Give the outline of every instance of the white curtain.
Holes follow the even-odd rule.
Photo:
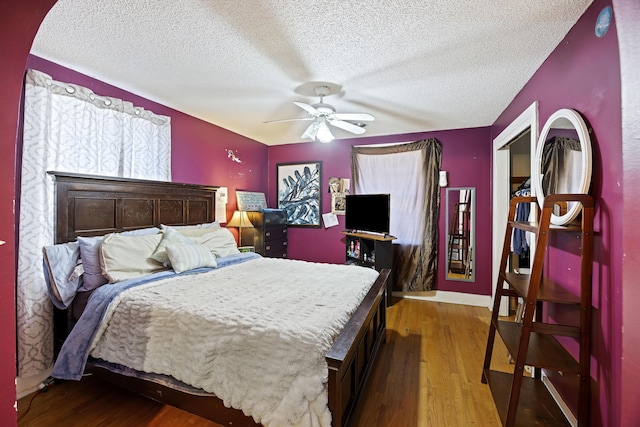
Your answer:
[[[352,174],[355,194],[390,194],[390,234],[396,236],[394,254],[394,272],[397,288],[403,291],[422,291],[431,290],[435,285],[437,264],[439,197],[438,177],[441,161],[441,143],[433,138],[426,140],[389,146],[354,146],[351,150]]]
[[[46,171],[61,171],[167,181],[171,181],[171,137],[170,118],[152,113],[123,100],[95,95],[87,88],[55,81],[46,74],[33,70],[28,70],[25,82],[24,123],[20,201],[17,285],[17,319],[18,375],[24,377],[38,374],[51,366],[53,359],[53,312],[44,281],[42,262],[42,246],[53,244],[54,228],[54,216],[53,181]]]
[[[425,198],[417,196],[425,193],[425,181],[422,177],[423,165],[423,157],[421,151],[406,151],[392,154],[380,155],[370,155],[358,154],[358,178],[354,180],[354,194],[390,194],[390,234],[398,238],[393,242],[402,245],[414,245],[421,244],[424,234],[424,224],[422,220],[422,214]]]

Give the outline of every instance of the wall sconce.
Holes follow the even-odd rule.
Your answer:
[[[249,219],[246,211],[240,211],[236,210],[233,215],[230,221],[227,223],[227,227],[235,227],[239,228],[239,246],[243,246],[242,243],[242,228],[251,228],[254,226]]]
[[[439,186],[441,187],[445,187],[448,185],[447,172],[448,171],[440,171],[439,174]]]

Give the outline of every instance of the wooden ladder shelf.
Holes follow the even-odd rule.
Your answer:
[[[535,197],[515,197],[511,201],[493,307],[483,368],[482,382],[489,384],[494,400],[504,426],[553,425],[569,425],[568,421],[541,380],[541,370],[562,372],[563,377],[575,378],[578,404],[577,420],[579,426],[589,426],[591,321],[592,305],[591,279],[592,275],[593,231],[594,204],[591,196],[582,194],[554,194],[546,197],[536,223],[515,221],[517,204],[537,202]],[[580,295],[574,295],[559,284],[542,275],[549,234],[563,231],[581,234],[581,248]],[[530,274],[507,273],[507,261],[509,257],[513,229],[518,229],[536,233],[536,244]],[[566,304],[580,307],[579,326],[543,322],[542,316],[543,304]],[[515,361],[514,374],[498,372],[490,369],[496,331]],[[550,220],[554,205],[577,201],[582,207],[580,222],[564,226],[553,225]],[[524,302],[522,322],[501,320],[497,317],[502,297],[518,297]],[[556,340],[558,336],[572,337],[580,343],[578,361]],[[534,377],[525,376],[525,366],[534,367]]]

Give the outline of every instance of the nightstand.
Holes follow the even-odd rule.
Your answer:
[[[255,247],[255,252],[267,257],[287,258],[287,236],[286,213],[280,209],[266,209],[261,212],[246,212],[254,228],[243,228],[241,232],[243,245],[251,245]]]

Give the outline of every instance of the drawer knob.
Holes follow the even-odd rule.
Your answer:
[[[270,237],[271,236],[271,232],[266,232],[265,235],[266,237]]]

